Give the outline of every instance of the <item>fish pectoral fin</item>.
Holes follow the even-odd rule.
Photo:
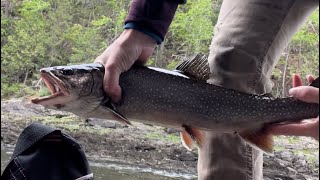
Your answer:
[[[248,143],[255,148],[259,149],[270,155],[273,155],[273,145],[274,147],[273,137],[272,135],[263,131],[256,131],[258,132],[250,131],[246,131],[248,132],[243,132],[239,133],[242,138]]]
[[[114,120],[115,120],[123,124],[128,125],[132,125],[130,121],[125,118],[124,116],[112,109],[107,107],[107,109],[113,113],[113,116]]]
[[[201,148],[202,144],[203,144],[204,136],[203,132],[200,130],[195,128],[191,128],[187,126],[183,126],[184,130],[180,134],[182,142],[183,145],[190,151],[192,150],[194,146],[194,141],[198,148]]]

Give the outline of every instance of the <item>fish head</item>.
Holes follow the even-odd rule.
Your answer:
[[[66,111],[71,112],[77,115],[86,114],[97,106],[100,105],[99,104],[106,95],[103,89],[104,68],[101,64],[97,63],[90,64],[86,64],[67,66],[59,66],[44,68],[40,70],[40,75],[42,79],[47,86],[51,93],[51,95],[32,99],[31,102],[37,104],[44,106],[45,108]]]

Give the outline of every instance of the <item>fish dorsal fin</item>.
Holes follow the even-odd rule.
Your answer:
[[[190,58],[188,58],[178,65],[176,66],[175,70],[191,78],[198,79],[196,80],[201,80],[205,81],[209,79],[210,73],[209,64],[207,58],[208,57],[204,54],[200,53]]]
[[[273,155],[273,145],[274,147],[273,137],[271,134],[264,132],[266,131],[260,130],[262,131],[255,131],[257,132],[252,131],[242,132],[238,134],[248,143],[253,147],[261,150],[270,155]]]
[[[183,146],[186,147],[190,152],[193,148],[195,143],[198,148],[201,148],[202,145],[204,140],[204,135],[202,131],[198,129],[194,128],[191,128],[187,126],[183,126],[184,130],[181,132],[180,133],[181,138]]]
[[[309,85],[309,86],[313,86],[314,87],[319,88],[319,77],[318,77],[312,81]]]

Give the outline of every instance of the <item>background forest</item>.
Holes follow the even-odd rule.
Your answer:
[[[43,67],[93,62],[98,55],[119,36],[123,29],[123,24],[130,2],[129,0],[1,0],[1,97],[16,97],[33,94],[43,95],[46,91],[39,82],[38,70]],[[188,0],[187,4],[179,6],[177,13],[164,42],[157,48],[148,65],[171,69],[184,58],[201,52],[207,54],[213,33],[213,28],[217,19],[222,0]],[[294,37],[285,51],[273,73],[272,78],[275,84],[273,93],[278,96],[285,95],[291,84],[290,79],[292,73],[300,73],[303,77],[309,73],[319,77],[319,8],[309,18],[307,22]]]

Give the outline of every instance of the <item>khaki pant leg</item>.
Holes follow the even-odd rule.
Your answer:
[[[305,21],[312,12],[319,6],[319,0],[224,0],[220,12],[214,35],[210,49],[209,61],[211,76],[208,82],[245,92],[259,94],[271,91],[272,85],[270,78],[273,69],[292,36]],[[262,152],[252,148],[245,143],[237,134],[217,134],[213,132],[206,132],[206,136],[205,145],[199,150],[198,173],[199,180],[258,180],[263,179],[262,169],[263,161]]]

